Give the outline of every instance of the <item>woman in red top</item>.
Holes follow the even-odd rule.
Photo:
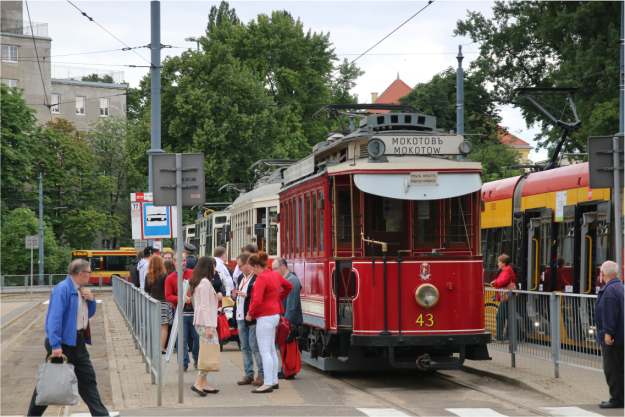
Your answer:
[[[248,263],[253,269],[256,276],[252,297],[246,320],[250,321],[256,319],[256,334],[258,345],[262,360],[264,384],[251,392],[255,393],[268,393],[278,388],[278,380],[279,362],[275,344],[276,330],[282,310],[282,305],[293,286],[279,274],[267,268],[268,257],[264,252],[260,252],[249,257]]]
[[[508,254],[503,254],[498,257],[498,262],[499,272],[496,279],[490,283],[492,287],[500,289],[516,289],[516,275],[510,263],[510,258]],[[496,340],[504,340],[504,330],[508,315],[508,294],[505,292],[501,298],[499,291],[497,294],[497,300],[500,301],[496,316]]]

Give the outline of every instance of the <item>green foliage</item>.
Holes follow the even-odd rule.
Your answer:
[[[497,134],[497,126],[501,120],[495,109],[495,102],[484,87],[484,82],[479,73],[468,72],[465,76],[465,136],[472,142],[473,150],[469,155],[470,159],[481,162],[483,166],[483,181],[489,181],[514,175],[519,172],[509,167],[518,164],[516,152],[499,142]],[[423,112],[436,116],[438,128],[447,131],[456,130],[456,75],[454,69],[450,68],[433,77],[429,82],[416,85],[408,96],[402,98],[402,103],[411,105]]]
[[[93,73],[86,76],[84,76],[80,79],[83,81],[99,82],[106,83],[114,83],[114,81],[111,75],[105,74],[101,75],[96,73]]]
[[[587,136],[612,134],[618,130],[619,30],[620,2],[507,2],[497,1],[493,8],[493,19],[487,19],[480,13],[470,11],[465,21],[458,21],[456,33],[469,36],[475,41],[480,43],[480,54],[472,66],[493,84],[494,98],[503,103],[514,103],[520,106],[529,125],[537,120],[543,123],[543,133],[538,138],[541,146],[552,147],[560,130],[551,128],[526,100],[516,99],[515,89],[525,87],[578,87],[574,100],[583,126],[573,136],[572,141],[565,146],[565,152],[585,151]],[[563,97],[558,99],[546,99],[546,104],[552,112],[559,116],[564,104]]]
[[[248,167],[258,159],[277,158],[297,159],[309,153],[312,145],[325,138],[335,123],[324,115],[312,117],[324,105],[334,102],[354,102],[354,97],[350,93],[354,79],[361,74],[357,67],[344,63],[335,69],[332,62],[336,59],[327,34],[319,34],[304,30],[302,21],[293,18],[287,11],[274,11],[269,15],[261,14],[247,24],[240,22],[234,10],[225,2],[211,8],[205,36],[200,38],[201,51],[187,51],[180,56],[165,60],[162,72],[162,141],[164,150],[175,152],[201,151],[206,155],[206,189],[209,200],[223,198],[217,190],[227,182],[250,184],[253,180]],[[131,93],[133,114],[147,133],[149,117],[149,78],[145,77],[137,91]]]
[[[1,274],[30,274],[30,250],[25,249],[24,241],[26,236],[38,234],[38,220],[35,214],[32,210],[25,208],[18,208],[8,212],[2,216],[2,223],[1,234],[2,242],[1,246],[3,261]],[[46,271],[58,271],[63,270],[69,260],[67,254],[67,250],[58,246],[53,230],[50,226],[46,226],[44,233],[45,258],[44,263]],[[33,255],[34,271],[37,272],[38,256],[38,252],[36,249]]]

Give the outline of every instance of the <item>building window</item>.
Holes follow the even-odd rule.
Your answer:
[[[50,106],[51,112],[56,114],[60,114],[60,108],[61,96],[58,94],[53,94],[55,93],[51,94],[51,101]]]
[[[85,106],[86,98],[84,97],[77,96],[76,99],[76,114],[79,115],[85,115],[86,111],[85,110]]]
[[[18,61],[18,47],[14,45],[1,45],[1,58],[2,62],[17,63]]]
[[[17,87],[17,80],[13,79],[2,79],[1,82],[7,86],[10,87]]]
[[[103,117],[108,117],[109,115],[109,99],[107,98],[101,98],[99,99],[100,103],[100,116]]]

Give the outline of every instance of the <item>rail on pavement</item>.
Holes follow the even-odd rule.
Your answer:
[[[547,293],[543,292],[485,288],[485,317],[486,327],[492,332],[493,340],[489,348],[509,353],[511,366],[516,368],[516,356],[520,355],[537,360],[553,362],[554,376],[558,379],[560,372],[560,365],[564,365],[598,371],[602,369],[601,349],[596,339],[595,306],[597,295],[554,292]]]
[[[146,367],[146,372],[151,375],[152,384],[156,385],[157,395],[157,406],[162,406],[162,397],[163,371],[160,340],[160,302],[126,281],[117,277],[112,277],[112,284],[114,300],[123,316],[134,339],[136,348],[141,351]]]

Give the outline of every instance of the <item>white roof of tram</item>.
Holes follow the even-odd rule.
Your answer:
[[[279,200],[278,194],[281,188],[281,182],[277,182],[275,183],[270,183],[261,185],[248,192],[239,195],[228,209],[231,211],[235,211],[247,205],[260,207],[267,204],[262,203],[276,203],[268,205],[277,205]]]

